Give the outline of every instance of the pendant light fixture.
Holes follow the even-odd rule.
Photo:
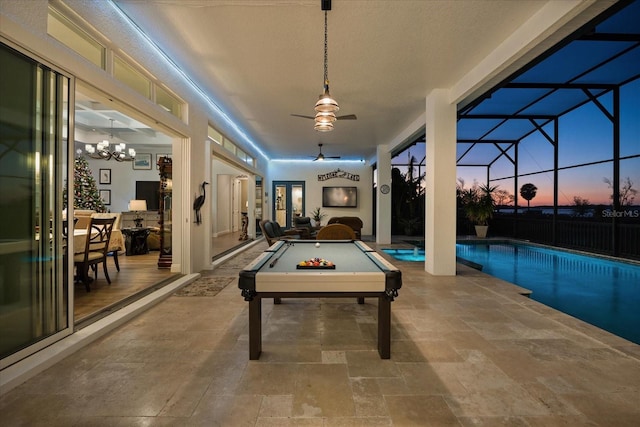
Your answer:
[[[126,161],[131,161],[135,159],[136,153],[134,149],[130,148],[125,153],[126,143],[121,143],[114,145],[113,150],[111,150],[109,140],[104,140],[95,145],[89,144],[85,144],[85,151],[87,156],[94,159],[110,160],[113,159],[119,162]],[[110,119],[111,123],[111,130],[110,139],[113,140],[113,125],[114,119]]]
[[[337,119],[335,114],[339,109],[338,103],[332,98],[329,91],[328,68],[328,38],[327,11],[331,10],[331,0],[321,0],[321,8],[324,12],[324,79],[323,92],[315,105],[315,109],[316,113],[314,130],[324,132],[333,130],[333,122]]]

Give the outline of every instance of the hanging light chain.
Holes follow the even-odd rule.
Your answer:
[[[327,21],[327,12],[325,9],[324,20],[324,83],[325,87],[328,86],[328,35],[327,26],[328,28]]]
[[[328,18],[327,11],[325,8],[324,47],[324,72],[323,91],[316,103],[314,108],[316,112],[314,129],[323,132],[331,131],[333,128],[333,122],[337,119],[335,114],[339,109],[338,103],[332,98],[329,92],[328,67]]]

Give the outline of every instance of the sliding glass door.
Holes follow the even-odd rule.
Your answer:
[[[0,42],[0,195],[0,310],[0,369],[33,351],[34,344],[39,343],[41,347],[56,334],[70,333],[68,273],[65,232],[67,228],[63,213],[63,192],[68,174],[68,140],[70,109],[70,79]]]

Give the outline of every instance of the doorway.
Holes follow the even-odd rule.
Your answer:
[[[153,287],[170,282],[177,273],[168,268],[159,269],[158,264],[161,247],[159,220],[161,172],[157,163],[161,157],[172,158],[173,146],[178,140],[177,135],[171,135],[156,126],[152,127],[140,112],[124,108],[118,103],[110,103],[108,95],[82,82],[77,82],[75,94],[75,138],[73,151],[84,159],[77,172],[92,182],[91,189],[97,191],[105,206],[100,209],[119,218],[116,223],[121,235],[117,267],[113,256],[106,263],[112,283],[108,284],[103,273],[91,285],[91,292],[86,292],[81,282],[74,285],[74,320],[76,324],[86,324],[101,317],[104,313],[113,311],[139,297]],[[138,152],[135,160],[113,161],[94,155],[87,151],[87,146],[96,147],[96,143],[107,139],[112,146],[122,143]],[[145,240],[145,250],[139,253],[127,255],[123,229],[134,228],[136,218],[140,219],[140,225],[150,231]],[[134,212],[129,209],[132,200],[145,201],[146,209]],[[90,197],[83,196],[73,202],[75,209],[93,209],[82,205]],[[164,205],[164,224],[170,223],[171,210]],[[170,241],[165,233],[162,240],[163,246]],[[170,189],[180,184],[172,179]]]
[[[273,197],[274,203],[272,209],[272,217],[284,228],[291,228],[293,224],[293,217],[304,216],[305,204],[305,181],[273,181]]]
[[[233,180],[232,217],[232,232],[236,233],[242,231],[243,217],[247,216],[249,207],[248,196],[248,175],[239,175]]]
[[[254,208],[257,202],[254,193],[256,185],[254,175],[236,165],[219,158],[213,154],[211,167],[212,171],[211,182],[211,210],[212,214],[211,233],[211,257],[213,261],[254,240],[256,235],[249,225],[261,212]],[[246,222],[247,234],[243,234],[243,227]]]

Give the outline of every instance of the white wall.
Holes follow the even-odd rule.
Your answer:
[[[373,175],[371,166],[364,162],[302,162],[290,161],[284,162],[274,161],[269,164],[268,180],[265,180],[265,191],[269,193],[268,202],[264,207],[263,218],[271,218],[273,205],[272,185],[273,181],[305,181],[305,216],[309,216],[316,207],[322,207],[322,187],[329,186],[354,186],[358,188],[358,208],[322,208],[322,212],[327,215],[323,220],[324,225],[331,216],[357,216],[363,221],[362,235],[372,235],[372,215],[374,208],[372,198]],[[360,181],[353,181],[343,178],[335,178],[324,181],[318,181],[318,175],[324,174],[335,171],[337,169],[360,176]]]
[[[144,149],[143,153],[148,153],[152,154],[152,168],[149,170],[134,170],[132,166],[132,162],[125,162],[109,161],[87,158],[88,164],[99,190],[111,190],[111,205],[106,206],[109,212],[121,212],[128,211],[128,204],[130,200],[135,199],[135,193],[136,181],[160,181],[159,171],[156,166],[156,154],[170,154],[165,151],[161,152],[155,149]],[[111,184],[99,184],[99,169],[111,169]]]
[[[209,164],[210,152],[207,147],[207,128],[210,123],[230,138],[245,151],[256,158],[258,170],[264,165],[265,160],[249,146],[234,127],[220,118],[193,88],[154,51],[149,46],[133,28],[122,19],[107,2],[70,2],[75,12],[92,27],[106,37],[105,42],[110,48],[122,50],[172,90],[188,104],[187,116],[184,121],[172,115],[132,90],[51,37],[47,33],[47,18],[49,2],[45,0],[1,0],[0,5],[0,36],[28,51],[32,55],[83,82],[83,86],[90,87],[107,95],[101,101],[109,108],[121,111],[144,123],[160,129],[175,140],[171,152],[174,160],[173,177],[173,231],[175,238],[173,252],[173,266],[183,273],[197,272],[210,267],[210,234],[202,231],[203,226],[208,230],[212,228],[212,218],[209,199],[202,211],[203,223],[200,227],[193,223],[193,201],[201,183],[211,179],[211,170]],[[112,186],[98,185],[100,189],[112,189],[112,211],[124,210],[128,201],[135,195],[135,180],[154,180],[159,178],[154,171],[137,171],[135,176],[124,178],[124,168],[131,168],[129,163],[112,167]],[[91,165],[92,171],[97,178],[99,166]],[[124,189],[122,195],[116,194],[115,187]]]
[[[214,214],[216,227],[215,228],[214,236],[218,236],[232,231],[231,205],[232,199],[232,188],[233,176],[225,174],[216,174],[216,186],[217,190],[216,199],[217,207]]]

